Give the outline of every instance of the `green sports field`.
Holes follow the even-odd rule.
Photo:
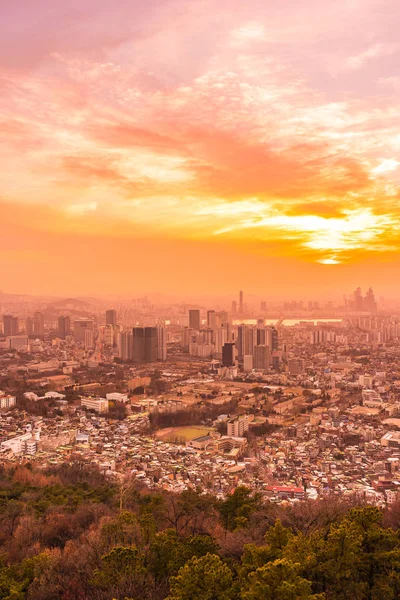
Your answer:
[[[212,427],[196,426],[188,426],[186,427],[182,427],[170,428],[158,431],[156,435],[158,439],[168,442],[173,442],[177,440],[186,442],[198,437],[214,432]]]

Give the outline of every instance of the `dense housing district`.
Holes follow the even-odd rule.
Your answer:
[[[0,459],[3,464],[31,464],[38,468],[77,462],[97,467],[108,477],[121,481],[131,480],[151,490],[182,491],[188,489],[208,491],[222,500],[243,484],[275,503],[293,503],[332,496],[352,498],[382,507],[396,503],[400,493],[400,316],[378,306],[371,289],[364,297],[358,289],[343,305],[291,302],[271,307],[262,301],[259,309],[245,303],[242,291],[228,309],[175,305],[155,306],[145,297],[109,308],[99,303],[72,299],[43,302],[2,296],[0,341]]]

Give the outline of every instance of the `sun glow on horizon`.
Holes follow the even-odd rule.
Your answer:
[[[190,241],[202,248],[209,259],[217,247],[222,257],[232,246],[252,257],[259,255],[293,261],[288,273],[302,265],[359,265],[371,259],[395,263],[400,256],[400,173],[398,121],[400,117],[397,31],[392,31],[393,16],[400,16],[400,4],[386,0],[391,9],[385,14],[373,5],[362,10],[371,43],[354,29],[360,13],[356,3],[326,4],[304,0],[293,8],[252,0],[245,4],[234,0],[228,12],[214,0],[195,4],[188,11],[181,0],[168,4],[160,0],[160,8],[119,0],[117,14],[105,0],[99,0],[98,8],[72,0],[62,10],[46,0],[37,0],[42,20],[33,27],[34,8],[27,4],[24,14],[9,4],[0,6],[0,22],[10,24],[3,27],[2,43],[7,50],[0,73],[0,138],[1,232],[14,249],[11,262],[3,263],[11,272],[26,274],[39,265],[36,239],[53,239],[52,235],[81,237],[76,248],[70,243],[70,257],[79,263],[80,248],[98,238],[106,245],[112,240],[151,240],[175,261],[174,247]],[[53,242],[54,257],[62,253]],[[334,42],[329,32],[337,31]],[[31,252],[31,264],[24,258]]]

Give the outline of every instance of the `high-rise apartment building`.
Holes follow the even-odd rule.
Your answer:
[[[222,351],[224,344],[228,342],[228,337],[226,328],[218,328],[214,333],[214,339],[215,353],[220,357],[222,357]]]
[[[159,326],[157,328],[157,359],[163,361],[167,360],[167,335],[165,327]]]
[[[167,356],[166,341],[166,335],[165,328],[161,327],[136,327],[132,329],[132,358],[134,362],[144,363],[145,362],[153,362],[159,360],[166,360]]]
[[[201,321],[200,320],[200,310],[196,309],[193,309],[189,310],[189,327],[192,329],[196,330],[200,330]]]
[[[40,312],[35,312],[33,318],[33,332],[35,336],[42,337],[44,336],[44,314]]]
[[[249,355],[245,355],[243,361],[243,368],[244,372],[248,373],[252,372],[253,368],[253,356]]]
[[[58,336],[62,339],[64,339],[71,334],[71,321],[69,316],[60,316],[58,319]]]
[[[133,360],[133,336],[132,332],[121,332],[119,339],[119,355],[122,360],[129,361]]]
[[[244,311],[244,298],[243,291],[240,291],[239,294],[239,314],[242,315]]]
[[[144,358],[144,362],[155,362],[158,358],[158,333],[156,327],[144,327],[144,352],[145,350]]]
[[[244,355],[253,355],[254,346],[256,346],[258,342],[258,329],[252,326],[242,324],[238,328],[238,335],[236,343],[238,351],[239,360],[243,360]]]
[[[135,362],[145,362],[145,331],[143,327],[136,327],[132,329],[133,342],[132,351],[132,360]]]
[[[86,328],[84,332],[84,347],[87,349],[93,348],[94,344],[94,333],[93,329]]]
[[[114,327],[117,325],[117,314],[116,310],[112,309],[106,311],[106,325],[110,325]]]
[[[104,327],[103,337],[105,345],[111,347],[114,345],[114,328],[113,326],[109,324]]]
[[[215,329],[216,327],[216,311],[214,310],[211,310],[207,311],[207,327],[211,329]]]
[[[25,332],[27,336],[33,336],[34,334],[34,327],[33,318],[31,317],[27,317],[25,324]]]
[[[259,370],[265,370],[269,369],[271,362],[271,355],[270,348],[265,345],[259,345],[254,347],[253,359],[253,363],[254,369]]]
[[[19,320],[17,316],[9,315],[4,315],[3,318],[3,327],[4,335],[7,337],[11,336],[18,335],[19,331]]]
[[[243,437],[244,433],[248,431],[249,427],[250,419],[248,415],[242,415],[234,419],[229,420],[227,423],[227,435],[233,437]]]

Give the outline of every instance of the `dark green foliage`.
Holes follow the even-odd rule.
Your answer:
[[[400,553],[399,506],[384,511],[368,506],[354,507],[332,500],[284,506],[271,505],[246,487],[239,487],[224,500],[218,500],[200,490],[189,490],[177,495],[162,492],[149,494],[128,483],[121,502],[121,482],[108,482],[96,471],[75,463],[44,471],[28,466],[0,470],[0,600],[266,600],[396,600],[400,598]]]

